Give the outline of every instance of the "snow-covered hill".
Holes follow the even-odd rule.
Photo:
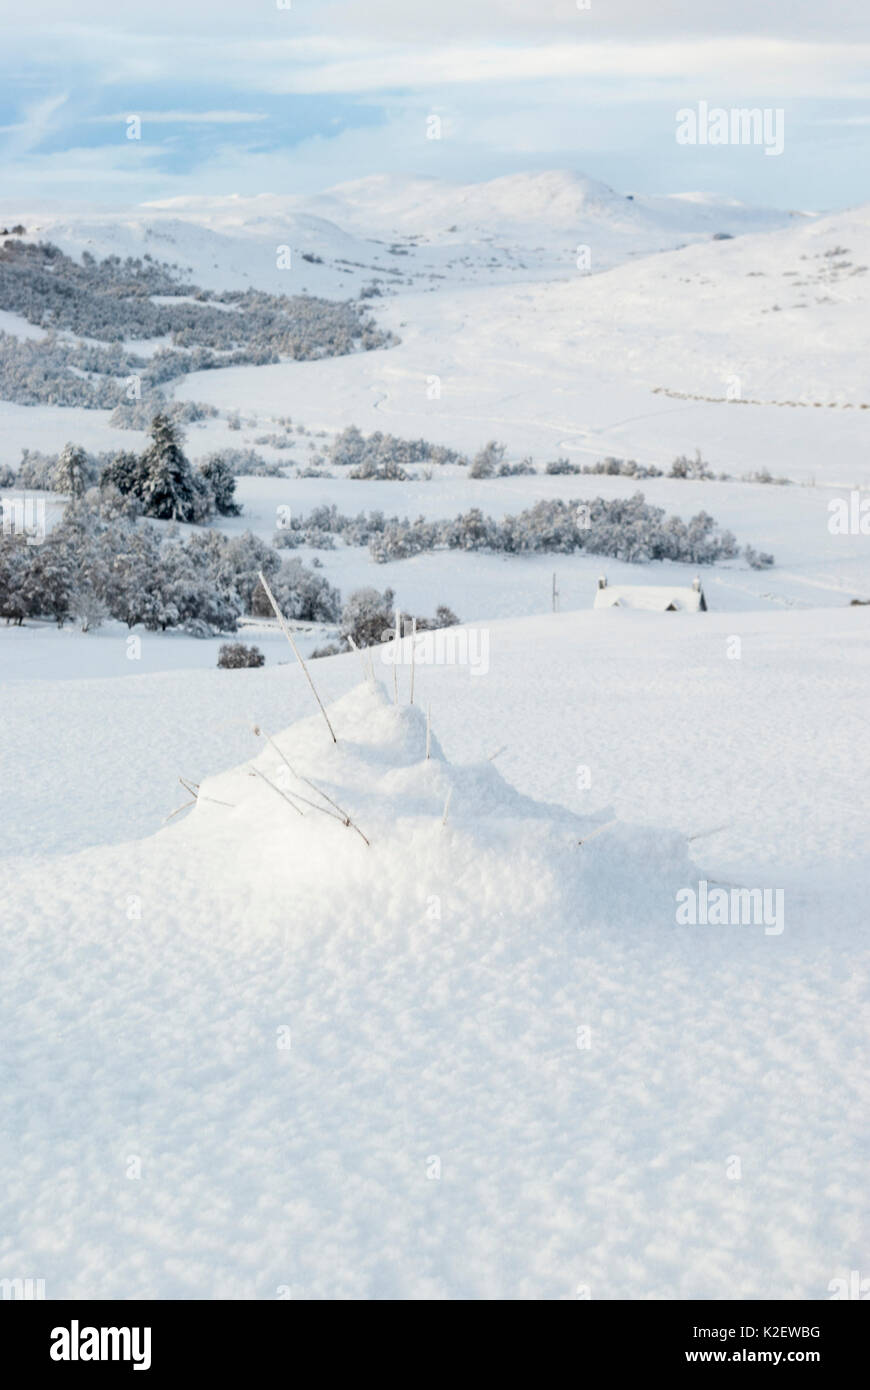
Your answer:
[[[491,284],[574,275],[579,245],[590,246],[594,271],[711,236],[779,228],[804,215],[750,207],[709,195],[629,196],[573,172],[516,175],[476,184],[456,185],[437,180],[373,176],[315,195],[266,194],[249,197],[177,197],[117,213],[48,213],[1,207],[8,223],[22,221],[29,237],[53,241],[69,254],[152,256],[191,269],[197,283],[209,288],[261,288],[348,297],[377,278],[384,293],[404,285],[436,289],[459,283]],[[277,264],[277,247],[289,246],[294,254],[292,276]]]
[[[619,193],[606,184],[572,171],[555,170],[536,173],[521,173],[472,184],[454,184],[435,179],[405,179],[394,176],[372,176],[338,186],[311,200],[311,205],[342,224],[419,235],[426,240],[439,240],[469,231],[506,240],[531,226],[544,238],[554,230],[571,233],[597,225],[616,234],[633,234],[639,241],[666,230],[684,236],[767,229],[785,225],[794,214],[751,207],[717,195],[693,193],[665,196]]]
[[[231,399],[244,410],[264,414],[274,401],[304,401],[308,420],[320,428],[339,428],[352,423],[472,450],[488,435],[504,439],[517,457],[593,459],[611,454],[667,467],[676,455],[698,446],[715,467],[737,474],[765,469],[794,478],[852,484],[870,479],[870,391],[866,378],[870,285],[870,210],[862,208],[798,225],[644,258],[597,275],[577,271],[557,282],[405,291],[377,307],[378,323],[401,337],[399,346],[347,359],[195,374],[178,385],[177,396],[220,404]]]

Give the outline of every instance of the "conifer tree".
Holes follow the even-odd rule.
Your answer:
[[[87,456],[82,447],[68,442],[61,452],[55,472],[54,485],[57,491],[68,494],[74,499],[83,496],[89,481],[89,466]]]
[[[151,422],[151,441],[142,458],[143,472],[143,498],[146,514],[159,519],[183,521],[193,520],[196,509],[196,492],[191,467],[181,447],[177,429],[165,414],[157,414]]]

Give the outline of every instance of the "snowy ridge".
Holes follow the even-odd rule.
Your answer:
[[[801,214],[754,208],[712,195],[625,195],[582,175],[564,170],[508,176],[464,186],[433,179],[372,176],[313,195],[274,194],[176,197],[106,214],[8,210],[7,221],[23,220],[29,238],[53,241],[69,254],[151,256],[192,269],[196,284],[215,289],[251,287],[347,297],[378,277],[384,286],[416,285],[439,289],[457,283],[503,283],[573,275],[577,244],[593,246],[595,271],[721,233],[734,234],[784,227]],[[287,244],[296,257],[292,278],[276,264],[276,248]]]
[[[641,236],[654,227],[676,229],[687,236],[705,232],[765,229],[784,225],[792,215],[771,209],[759,209],[710,194],[651,195],[619,193],[606,184],[573,171],[555,170],[514,174],[472,184],[454,184],[435,179],[404,179],[394,176],[373,176],[339,185],[311,200],[311,205],[343,223],[421,233],[437,239],[453,224],[464,231],[472,227],[494,233],[508,225],[514,233],[521,225],[535,224],[542,235],[554,227],[568,231],[597,223],[606,227],[632,229]]]

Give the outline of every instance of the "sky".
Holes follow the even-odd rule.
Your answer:
[[[829,209],[870,201],[870,7],[865,0],[691,0],[360,0],[154,0],[126,6],[118,0],[44,0],[31,9],[0,0],[0,169],[5,207],[20,198],[23,209],[53,203],[117,206],[198,194],[307,193],[371,174],[394,173],[470,182],[526,170],[573,169],[627,192],[715,191],[750,202],[790,208]],[[768,156],[762,144],[678,143],[677,112],[710,108],[756,107],[782,114],[782,153]]]

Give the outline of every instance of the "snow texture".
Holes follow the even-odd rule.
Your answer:
[[[489,759],[462,766],[447,761],[436,736],[427,762],[424,713],[364,682],[328,707],[338,744],[317,711],[266,742],[249,734],[253,761],[202,779],[196,809],[145,840],[85,851],[48,863],[7,861],[2,1012],[7,1104],[2,1267],[47,1278],[48,1296],[294,1298],[621,1297],[824,1297],[828,1281],[860,1260],[863,1154],[853,1118],[866,1086],[866,956],[848,919],[823,931],[798,904],[782,938],[753,927],[677,928],[674,891],[707,875],[690,861],[685,833],[617,818],[607,806],[583,816],[515,792]],[[369,838],[307,804],[303,817],[276,790],[326,806],[325,792]],[[350,676],[358,658],[338,658]]]

